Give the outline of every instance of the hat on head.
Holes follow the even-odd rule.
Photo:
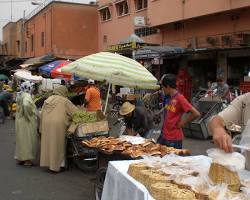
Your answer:
[[[120,108],[119,113],[121,115],[126,115],[134,111],[135,107],[136,106],[128,102],[124,102],[126,103],[123,103],[122,107]]]
[[[95,81],[93,79],[89,79],[88,82],[88,84],[95,84]]]

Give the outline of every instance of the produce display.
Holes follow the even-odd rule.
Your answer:
[[[186,149],[176,149],[171,147],[167,147],[159,144],[155,144],[155,143],[149,140],[147,140],[142,144],[133,144],[119,138],[107,137],[97,137],[99,138],[94,138],[88,141],[82,141],[82,144],[88,147],[95,148],[96,148],[103,152],[107,154],[119,153],[128,156],[132,158],[137,158],[146,155],[156,156],[160,156],[162,157],[168,154],[175,153],[173,154],[182,155],[190,155],[190,151]]]
[[[86,123],[96,122],[97,121],[97,117],[96,113],[88,112],[81,110],[78,111],[73,114],[72,120],[75,124]]]

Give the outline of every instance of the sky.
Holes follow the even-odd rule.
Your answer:
[[[2,27],[6,25],[7,23],[11,21],[11,12],[12,14],[12,21],[16,21],[24,16],[24,12],[25,10],[25,15],[27,15],[38,6],[36,5],[32,5],[31,2],[34,1],[38,1],[42,2],[47,1],[51,1],[51,0],[0,0],[0,41],[2,41]],[[84,3],[88,3],[91,1],[96,1],[94,0],[63,0],[61,1],[75,2]],[[11,7],[11,1],[12,1],[12,10]]]

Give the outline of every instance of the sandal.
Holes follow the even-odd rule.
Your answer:
[[[25,161],[23,165],[26,166],[33,166],[33,163],[30,161]]]
[[[24,161],[17,161],[18,166],[19,165],[23,165],[24,163]]]

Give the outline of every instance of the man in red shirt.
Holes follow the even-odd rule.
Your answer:
[[[168,146],[180,149],[182,148],[183,133],[182,129],[184,126],[200,116],[200,114],[187,100],[184,96],[177,91],[176,86],[176,76],[172,74],[166,74],[163,79],[162,82],[163,92],[164,90],[165,95],[170,95],[170,98],[168,103],[165,107],[166,111],[166,116],[164,120],[163,129],[163,139],[162,143]],[[183,114],[188,112],[192,113],[185,119],[182,119]]]

